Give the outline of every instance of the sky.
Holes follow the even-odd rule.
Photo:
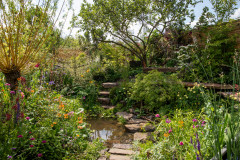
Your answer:
[[[197,7],[194,11],[196,16],[195,21],[191,23],[192,28],[195,24],[196,24],[199,17],[201,16],[202,10],[205,6],[208,6],[211,12],[212,10],[212,6],[209,0],[204,0],[204,2],[197,5]],[[63,36],[67,36],[69,35],[75,36],[79,30],[79,28],[73,28],[71,34],[70,34],[70,30],[67,28],[71,26],[70,25],[71,17],[72,13],[68,15],[67,20],[63,29]],[[76,15],[80,12],[81,5],[83,2],[83,0],[73,0],[73,8]],[[235,19],[240,18],[240,2],[239,0],[237,7],[238,8],[235,12],[231,17],[233,19]],[[87,2],[92,3],[93,3],[93,0],[86,0]]]

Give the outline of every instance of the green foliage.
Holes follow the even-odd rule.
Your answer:
[[[15,159],[35,159],[39,157],[46,159],[63,159],[71,157],[71,159],[88,159],[90,158],[97,159],[99,155],[97,152],[103,148],[101,143],[97,141],[89,142],[90,132],[85,121],[86,116],[82,107],[80,104],[80,100],[63,98],[61,95],[51,89],[51,84],[41,83],[39,79],[40,75],[39,70],[33,74],[29,87],[24,78],[19,78],[19,86],[16,92],[12,91],[10,92],[8,84],[4,84],[4,78],[2,74],[0,74],[0,85],[1,89],[0,94],[1,113],[0,118],[0,139],[1,143],[0,150],[1,156],[6,160],[10,155]]]
[[[197,154],[200,159],[209,159],[212,155],[208,153],[211,151],[211,146],[208,145],[205,140],[206,126],[204,119],[201,115],[195,116],[192,112],[188,112],[184,113],[180,110],[177,110],[172,118],[166,118],[160,117],[160,122],[157,127],[153,135],[155,143],[148,142],[145,144],[137,144],[135,145],[140,152],[135,155],[134,158],[135,160],[142,159],[163,160],[168,159],[187,159],[192,160],[197,159]]]
[[[233,80],[231,75],[233,70],[232,68],[234,60],[235,54],[236,39],[235,35],[230,34],[234,26],[230,23],[227,24],[222,24],[208,28],[203,29],[198,33],[206,35],[204,33],[206,31],[207,39],[203,38],[201,43],[204,43],[205,47],[199,47],[191,45],[185,47],[181,47],[178,53],[178,57],[179,65],[181,68],[183,79],[185,81],[189,81],[212,82],[219,83],[223,82],[232,84]]]
[[[131,99],[142,103],[141,107],[145,109],[146,110],[152,111],[163,110],[167,109],[166,106],[170,106],[173,105],[175,100],[177,100],[177,95],[182,93],[184,90],[184,88],[179,79],[175,76],[177,75],[166,75],[163,73],[156,71],[152,71],[148,74],[140,74],[136,76],[136,80],[134,84],[133,83]]]

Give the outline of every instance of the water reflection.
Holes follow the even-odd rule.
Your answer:
[[[90,119],[86,121],[90,124],[90,126],[91,130],[95,130],[94,131],[92,135],[92,138],[100,138],[104,140],[107,146],[112,146],[113,143],[129,143],[133,140],[133,136],[131,133],[127,133],[124,127],[125,126],[120,125],[116,120],[106,119]]]

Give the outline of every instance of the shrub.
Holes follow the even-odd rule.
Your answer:
[[[169,105],[173,105],[175,102],[179,93],[181,94],[184,90],[184,88],[179,79],[175,76],[177,75],[166,75],[163,73],[156,71],[152,71],[148,74],[140,74],[136,76],[136,80],[134,84],[133,85],[131,92],[132,92],[131,99],[138,101],[136,102],[141,102],[142,106],[141,107],[147,110],[152,111],[160,110],[164,109],[165,106]]]

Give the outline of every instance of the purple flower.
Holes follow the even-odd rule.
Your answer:
[[[11,148],[12,150],[16,150],[16,148]]]
[[[44,140],[43,139],[42,143],[46,143],[48,141]]]
[[[42,157],[43,155],[44,154],[40,153],[39,152],[38,157]]]
[[[10,86],[10,84],[8,83],[6,83],[5,86]]]
[[[166,123],[170,123],[172,121],[168,119],[167,118]]]
[[[184,145],[182,141],[178,144],[182,146],[183,145]]]
[[[50,81],[49,84],[50,85],[56,84],[53,82],[55,81]]]
[[[8,156],[8,159],[11,159],[12,157],[13,156]]]
[[[158,114],[156,114],[155,117],[158,118],[161,116]]]
[[[173,132],[172,131],[171,128],[168,132],[169,133]]]
[[[30,138],[30,140],[35,140],[35,138]]]
[[[31,117],[26,117],[26,120],[29,120],[30,118]]]
[[[16,136],[19,138],[20,138],[24,137],[21,135]]]
[[[15,91],[10,91],[10,94],[15,94]]]
[[[205,124],[207,122],[203,121],[202,120],[202,124]]]
[[[197,119],[193,119],[193,122],[197,122]]]
[[[195,125],[193,125],[193,128],[195,128]]]
[[[72,111],[68,113],[69,116],[73,116],[74,115],[74,111]]]
[[[83,95],[83,99],[86,99],[85,95],[84,97]]]
[[[30,145],[31,148],[35,146],[34,145]]]

